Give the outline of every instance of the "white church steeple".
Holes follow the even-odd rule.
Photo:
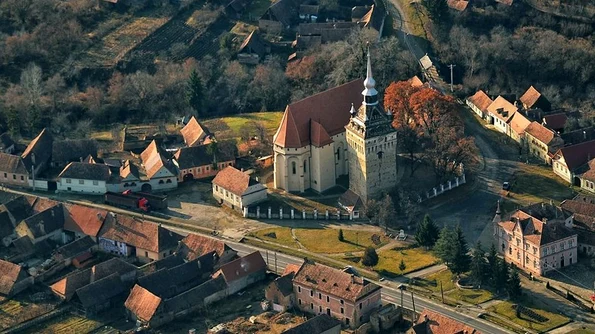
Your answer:
[[[367,59],[367,75],[364,81],[364,85],[365,89],[361,92],[364,97],[364,104],[369,105],[375,105],[379,103],[377,97],[378,93],[375,87],[375,81],[372,75],[371,60],[370,51],[368,46]]]

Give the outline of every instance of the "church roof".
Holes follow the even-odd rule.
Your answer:
[[[359,79],[314,95],[293,103],[287,106],[280,125],[274,138],[274,144],[287,148],[300,148],[314,143],[311,134],[316,132],[311,130],[312,123],[311,120],[315,120],[326,132],[329,137],[331,137],[345,131],[344,127],[348,123],[351,116],[349,112],[352,103],[356,105],[361,105],[363,98],[361,94],[361,89],[363,85],[363,80]]]

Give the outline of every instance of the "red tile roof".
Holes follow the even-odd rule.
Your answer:
[[[21,157],[17,155],[8,154],[4,153],[0,153],[0,171],[3,172],[18,174],[22,174],[27,175],[28,171]]]
[[[31,168],[33,161],[33,156],[35,156],[35,164],[38,165],[48,162],[52,152],[53,139],[51,135],[48,130],[44,128],[37,137],[34,138],[29,144],[26,149],[21,156],[28,170]]]
[[[525,131],[525,129],[529,126],[531,122],[520,113],[516,111],[510,119],[509,122],[512,131],[514,131],[518,136],[522,135]]]
[[[253,179],[246,173],[239,170],[232,166],[227,166],[216,175],[212,182],[213,185],[216,185],[238,196],[242,196],[246,191],[249,187],[255,185],[259,183]],[[265,187],[262,185],[260,186],[263,188]]]
[[[51,285],[50,288],[55,293],[64,297],[67,301],[75,294],[76,290],[87,285],[91,283],[91,276],[92,278],[91,268],[80,271],[71,274]]]
[[[547,115],[543,117],[543,120],[546,126],[553,130],[559,130],[563,129],[565,125],[568,118],[568,116],[564,113],[559,113],[557,114],[553,114]]]
[[[436,334],[480,334],[482,333],[465,324],[444,315],[425,309],[420,315],[416,324],[413,328],[413,332],[417,334],[425,334],[429,333]]]
[[[140,156],[148,178],[152,178],[163,168],[169,169],[166,165],[155,140],[153,140],[147,148],[142,152]],[[171,174],[176,174],[174,173],[170,170]]]
[[[130,294],[126,300],[124,306],[139,318],[142,321],[146,322],[150,321],[153,316],[156,312],[158,308],[161,303],[161,298],[155,295],[146,289],[136,284],[132,289]]]
[[[282,275],[283,276],[288,275],[286,274],[294,273],[294,274],[298,272],[300,268],[300,265],[292,264],[287,264],[287,265]]]
[[[581,174],[580,175],[581,178],[594,182],[595,182],[595,159],[590,160],[584,167],[587,170]]]
[[[529,109],[533,107],[539,99],[541,97],[541,93],[534,88],[532,85],[520,98],[519,100]]]
[[[0,294],[9,295],[11,292],[15,284],[26,276],[24,271],[21,266],[8,261],[0,260]]]
[[[225,251],[232,249],[222,241],[212,238],[201,235],[191,233],[184,237],[181,242],[188,248],[188,253],[186,256],[186,260],[191,261],[201,256],[211,252],[215,251],[220,258],[224,255]]]
[[[349,112],[352,103],[357,106],[361,105],[363,98],[361,92],[363,89],[363,80],[359,79],[317,94],[291,104],[287,106],[280,125],[274,137],[274,144],[287,148],[299,148],[311,144],[310,131],[311,120],[317,121],[326,131],[331,137],[345,131],[344,127],[348,123],[351,116]]]
[[[487,111],[492,114],[496,117],[506,122],[518,111],[518,108],[501,96],[499,96],[487,107]],[[504,110],[508,112],[506,117],[502,113],[498,113],[499,108]]]
[[[513,232],[517,226],[519,226],[524,239],[537,246],[545,245],[563,239],[576,235],[576,233],[563,225],[556,222],[549,223],[545,223],[538,219],[520,210],[516,210],[511,216],[511,220],[498,223],[503,229],[509,232]]]
[[[463,11],[467,8],[469,1],[461,0],[448,0],[447,3],[449,7],[458,11]]]
[[[122,242],[135,247],[154,252],[160,252],[174,248],[182,238],[179,234],[166,229],[154,223],[141,220],[137,218],[121,215],[117,215],[116,218],[108,217],[100,231],[98,236],[110,240]]]
[[[220,269],[212,276],[215,278],[222,274],[227,284],[243,278],[259,271],[266,271],[267,266],[259,251],[256,251],[243,257],[227,263],[220,267]]]
[[[555,134],[552,130],[548,129],[539,123],[534,121],[524,131],[544,144],[547,145],[555,138]]]
[[[100,230],[108,214],[109,213],[105,210],[74,204],[64,204],[65,212],[65,218],[64,229],[70,231],[76,232],[91,236],[96,237]]]
[[[424,85],[424,84],[420,79],[418,76],[414,76],[408,80],[411,86],[414,87],[420,87]]]
[[[567,167],[572,171],[581,166],[587,163],[590,159],[595,157],[595,140],[585,142],[578,144],[562,148],[556,152],[555,156],[563,157],[565,161]]]
[[[349,301],[354,302],[373,291],[381,288],[379,286],[365,279],[334,268],[314,263],[306,259],[295,276],[294,283],[336,296]]]
[[[182,135],[187,146],[194,146],[200,144],[202,140],[206,137],[210,135],[210,132],[195,119],[194,115],[187,124],[180,131]]]
[[[326,145],[332,143],[333,141],[321,124],[311,119],[310,134],[311,144],[317,147],[321,147]]]
[[[479,90],[472,96],[468,98],[468,102],[469,101],[479,109],[483,112],[486,112],[488,107],[493,101],[486,93],[481,90]]]

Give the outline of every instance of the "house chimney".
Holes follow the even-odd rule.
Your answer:
[[[98,220],[101,220],[99,221],[103,220],[103,218],[101,214],[101,213],[98,212],[97,215]]]

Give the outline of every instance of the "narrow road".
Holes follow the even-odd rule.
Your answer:
[[[411,36],[411,30],[408,24],[408,20],[398,0],[388,0],[387,7],[388,11],[394,18],[394,23],[395,27],[398,31],[398,38],[405,43],[407,47],[412,54],[417,61],[429,51],[422,47],[416,42],[415,38]]]

